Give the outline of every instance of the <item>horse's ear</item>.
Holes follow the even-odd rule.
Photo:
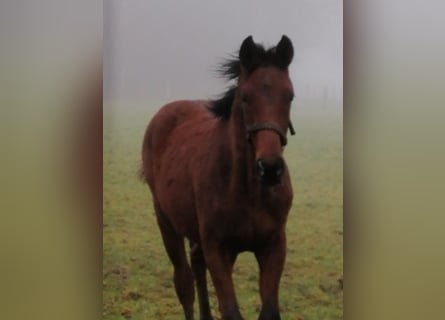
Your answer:
[[[256,59],[257,51],[257,47],[253,40],[252,36],[250,35],[245,39],[241,45],[239,52],[239,58],[242,66],[250,70]]]
[[[285,68],[287,68],[291,62],[292,61],[294,52],[292,43],[290,39],[285,35],[283,35],[276,48],[276,53],[279,64]]]

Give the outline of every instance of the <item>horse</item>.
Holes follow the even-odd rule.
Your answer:
[[[288,70],[294,54],[292,41],[284,34],[276,46],[268,48],[254,42],[250,35],[242,43],[238,53],[219,65],[220,73],[234,83],[222,96],[213,100],[184,100],[168,103],[157,112],[149,123],[143,139],[141,177],[148,185],[151,191],[156,218],[167,254],[174,268],[173,279],[177,296],[182,306],[186,320],[194,319],[194,310],[195,280],[199,302],[200,319],[212,319],[207,290],[206,273],[208,268],[215,290],[222,319],[242,319],[235,293],[232,277],[233,267],[238,254],[245,251],[253,252],[259,265],[259,284],[261,301],[260,320],[280,319],[278,295],[279,284],[285,261],[286,249],[285,225],[292,201],[293,193],[287,165],[283,158],[283,149],[287,142],[287,130],[293,131],[290,121],[290,108],[294,93]],[[191,268],[188,262],[185,247],[185,239],[189,240]]]

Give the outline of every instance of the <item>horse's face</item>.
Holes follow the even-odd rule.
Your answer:
[[[255,149],[256,170],[259,180],[266,185],[275,185],[281,183],[285,168],[284,162],[282,157],[283,147],[286,143],[286,133],[289,123],[291,102],[294,96],[292,84],[289,76],[287,67],[292,59],[293,51],[289,38],[283,37],[269,58],[272,62],[265,66],[252,67],[249,63],[258,59],[255,55],[255,49],[247,38],[243,43],[240,50],[240,56],[242,71],[239,81],[240,103],[248,137]]]

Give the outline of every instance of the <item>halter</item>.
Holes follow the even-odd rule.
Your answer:
[[[269,130],[273,131],[279,135],[280,141],[282,146],[288,145],[287,144],[287,139],[286,135],[277,124],[270,122],[263,122],[261,123],[255,123],[251,125],[247,126],[247,139],[251,141],[251,134],[262,130]],[[289,120],[289,130],[291,134],[292,135],[296,134],[295,133],[292,123]]]

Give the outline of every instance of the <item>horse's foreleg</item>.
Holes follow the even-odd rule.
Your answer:
[[[206,265],[202,250],[199,244],[191,244],[191,251],[190,249],[192,269],[196,280],[198,295],[200,311],[200,320],[212,320],[210,308],[207,288],[206,273]]]
[[[260,292],[262,304],[259,320],[279,320],[280,318],[278,299],[279,284],[284,265],[286,248],[286,240],[284,232],[281,233],[271,238],[269,242],[262,248],[255,252],[256,257],[260,268]]]
[[[223,320],[242,320],[235,294],[232,278],[233,265],[236,257],[237,256],[224,250],[222,250],[219,244],[212,245],[207,242],[203,246],[206,263],[210,273],[218,299],[219,307],[221,314]]]

